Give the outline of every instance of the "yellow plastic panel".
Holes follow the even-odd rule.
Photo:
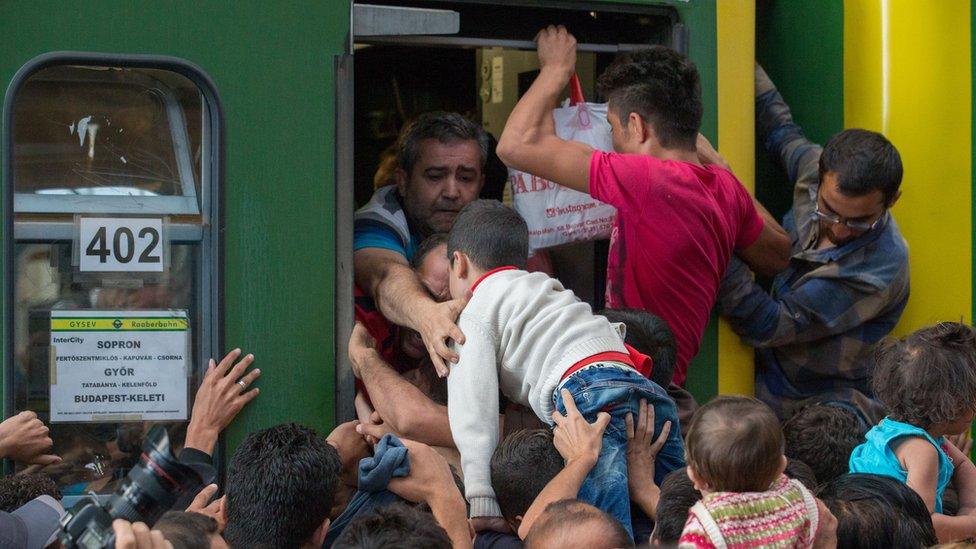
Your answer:
[[[718,136],[717,148],[731,165],[737,177],[754,193],[755,171],[754,73],[755,45],[755,0],[723,0],[716,3],[717,16]],[[754,354],[751,348],[743,344],[726,321],[720,320],[718,336],[718,389],[721,394],[754,394]]]
[[[845,126],[866,128],[884,133],[900,151],[905,169],[901,198],[893,211],[910,249],[911,298],[896,332],[900,335],[940,320],[970,320],[972,308],[971,135],[971,79],[970,0],[845,0],[844,67]]]

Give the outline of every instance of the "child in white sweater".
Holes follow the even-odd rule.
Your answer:
[[[491,485],[489,462],[498,440],[499,391],[510,400],[531,408],[540,419],[552,426],[554,410],[566,414],[558,390],[568,389],[581,413],[592,423],[600,412],[608,412],[612,417],[604,435],[600,458],[580,490],[579,497],[616,517],[632,535],[626,459],[627,435],[624,418],[631,413],[636,417],[641,399],[654,406],[655,438],[667,421],[673,425],[666,444],[656,458],[655,480],[658,484],[667,473],[685,465],[674,403],[662,388],[648,379],[649,360],[623,344],[623,324],[612,324],[604,317],[593,314],[590,307],[548,275],[523,271],[527,257],[528,233],[524,220],[511,209],[495,201],[481,200],[469,204],[458,216],[448,238],[448,255],[451,263],[450,290],[453,298],[472,295],[457,324],[465,336],[463,345],[455,345],[460,358],[448,376],[448,412],[452,434],[459,451],[472,518],[501,517]]]

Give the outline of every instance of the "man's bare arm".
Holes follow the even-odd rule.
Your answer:
[[[454,442],[451,433],[448,417],[447,407],[435,403],[416,387],[387,365],[376,351],[358,353],[355,357],[350,356],[376,410],[385,422],[396,432],[407,438],[433,446],[454,447]]]
[[[356,251],[354,255],[354,267],[356,284],[373,298],[382,314],[393,323],[411,328],[420,333],[437,371],[442,377],[448,374],[446,361],[457,362],[457,354],[446,344],[449,338],[461,343],[465,342],[463,334],[455,324],[464,304],[464,300],[453,300],[439,304],[432,299],[403,256],[393,251],[377,248],[367,248]]]
[[[501,160],[508,166],[555,182],[561,185],[583,192],[589,193],[589,163],[594,149],[582,143],[562,140],[556,135],[552,113],[562,92],[575,70],[576,54],[575,38],[562,27],[551,26],[540,32],[536,38],[541,69],[540,73],[530,88],[519,101],[509,117],[499,140],[496,152]]]
[[[737,255],[755,272],[764,276],[773,276],[786,268],[789,264],[791,252],[791,240],[788,234],[762,204],[753,196],[752,201],[763,222],[763,229],[756,242],[746,248],[736,251]],[[699,133],[696,142],[696,148],[699,159],[702,164],[716,164],[731,172],[732,168],[711,144],[705,136]]]

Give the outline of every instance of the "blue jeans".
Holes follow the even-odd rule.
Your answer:
[[[621,522],[633,538],[627,468],[627,435],[625,416],[631,412],[636,426],[641,399],[654,407],[655,417],[654,437],[658,436],[664,423],[671,420],[672,426],[667,441],[655,459],[655,483],[659,485],[668,473],[685,466],[683,444],[678,423],[676,406],[665,390],[636,371],[610,366],[592,366],[571,374],[553,394],[554,407],[562,414],[566,412],[558,389],[566,389],[570,392],[581,414],[592,423],[600,411],[610,412],[611,420],[605,432],[598,461],[585,480],[578,494],[578,498],[603,510]]]

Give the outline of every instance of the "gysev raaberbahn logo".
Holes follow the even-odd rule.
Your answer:
[[[119,319],[115,319],[112,324],[115,329],[120,329],[123,325],[122,321]]]

